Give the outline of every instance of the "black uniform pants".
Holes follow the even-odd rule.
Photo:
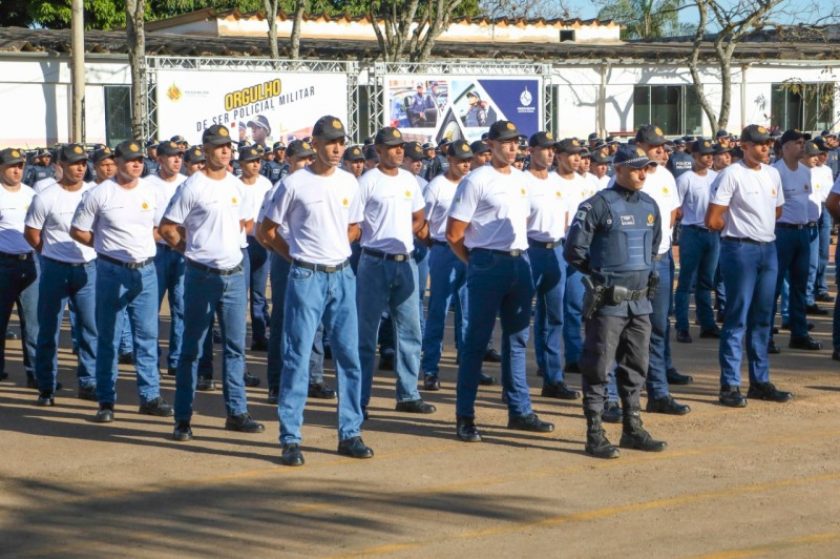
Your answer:
[[[644,384],[649,362],[649,347],[651,328],[650,315],[639,315],[626,317],[610,316],[597,314],[585,322],[585,338],[579,365],[582,374],[584,395],[583,404],[585,412],[602,413],[607,396],[608,373],[615,366],[617,386],[624,410],[640,409],[640,393]]]

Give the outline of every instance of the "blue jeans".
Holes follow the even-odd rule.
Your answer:
[[[564,298],[564,319],[563,332],[565,359],[567,363],[578,363],[583,346],[582,325],[582,311],[585,288],[583,284],[583,274],[568,265],[567,270]]]
[[[460,291],[464,289],[466,278],[466,265],[457,258],[447,244],[436,243],[431,246],[429,258],[430,291],[426,326],[423,333],[421,370],[430,375],[437,375],[442,351],[446,317],[451,304],[457,301]],[[462,313],[456,313],[455,340],[456,347],[463,347],[463,331],[465,323],[461,317]]]
[[[564,381],[563,366],[563,354],[562,350],[564,297],[567,267],[562,253],[563,247],[558,243],[556,247],[549,249],[533,245],[528,250],[536,296],[536,309],[534,321],[534,341],[536,360],[545,384],[557,384]]]
[[[775,246],[778,260],[777,279],[771,317],[771,324],[775,318],[776,308],[776,299],[780,296],[785,275],[789,278],[790,292],[790,322],[792,338],[804,337],[808,335],[805,307],[806,289],[808,281],[810,254],[810,239],[812,232],[816,234],[816,229],[797,229],[777,226]]]
[[[646,380],[646,386],[649,397],[656,399],[664,398],[670,395],[667,377],[667,370],[671,367],[670,348],[670,324],[669,315],[672,287],[672,259],[670,250],[654,262],[654,271],[659,274],[660,282],[655,297],[651,302],[653,310],[650,316],[651,329],[649,353],[649,363]]]
[[[271,308],[269,323],[270,330],[276,334],[269,339],[269,348],[267,354],[267,381],[270,390],[279,390],[282,371],[284,339],[283,334],[285,294],[287,286],[291,263],[276,253],[270,253]],[[309,361],[310,373],[309,380],[310,384],[324,384],[324,376],[323,325],[321,325],[316,332]]]
[[[362,252],[357,273],[359,287],[356,294],[359,336],[359,357],[362,374],[362,407],[368,407],[371,394],[378,332],[382,313],[387,310],[390,316],[395,344],[394,370],[397,378],[396,397],[398,402],[421,400],[417,387],[420,363],[421,340],[417,280],[417,266],[412,258],[399,262],[370,255]]]
[[[497,313],[500,315],[502,332],[502,386],[508,398],[509,416],[520,416],[532,413],[531,403],[526,376],[526,355],[531,315],[531,303],[534,293],[530,266],[527,254],[517,257],[495,253],[480,249],[470,251],[467,269],[468,318],[458,372],[456,412],[459,417],[471,418],[475,416],[475,404],[484,354],[491,337]]]
[[[181,254],[167,246],[158,244],[155,264],[158,286],[158,309],[161,305],[165,294],[168,294],[168,301],[170,313],[170,322],[169,345],[167,360],[168,368],[177,368],[180,355],[184,328],[184,285],[185,263],[184,258]]]
[[[0,339],[0,372],[5,372],[5,356],[6,334],[13,307],[17,305],[18,314],[21,327],[21,338],[25,371],[28,378],[34,378],[35,372],[36,345],[39,331],[37,314],[39,289],[37,280],[38,274],[38,263],[34,255],[25,260],[10,258],[0,258]]]
[[[810,306],[815,304],[816,286],[817,278],[821,255],[821,232],[819,224],[818,227],[807,229],[810,241],[809,246],[809,265],[806,289],[806,305]]]
[[[222,370],[223,392],[227,414],[231,416],[247,413],[247,399],[244,385],[246,320],[246,301],[245,276],[242,270],[226,275],[200,269],[187,263],[185,275],[185,325],[182,352],[176,375],[175,421],[189,421],[192,415],[192,407],[197,381],[199,349],[207,338],[212,338],[212,323],[214,314],[218,314],[223,341],[223,365]]]
[[[326,333],[330,340],[336,368],[338,397],[338,440],[344,440],[360,435],[363,418],[361,406],[361,388],[362,380],[359,359],[359,341],[356,304],[356,278],[349,266],[334,273],[313,271],[292,264],[286,290],[283,331],[283,373],[280,378],[280,387],[278,411],[281,444],[300,443],[304,409],[308,392],[310,355],[318,325],[324,324]]]
[[[79,388],[93,388],[97,384],[95,375],[97,335],[95,310],[96,262],[92,261],[83,265],[72,265],[42,256],[41,261],[41,275],[39,285],[38,317],[39,327],[35,368],[39,391],[51,393],[55,391],[57,372],[57,352],[61,323],[68,300],[72,302],[79,341],[77,375]]]
[[[833,225],[832,218],[823,204],[822,212],[819,221],[819,252],[817,274],[814,286],[817,295],[827,294],[829,290],[826,275],[829,259],[831,230]]]
[[[425,332],[425,316],[424,301],[429,279],[430,268],[429,261],[429,255],[430,249],[415,239],[412,255],[416,263],[417,269],[417,283],[418,295],[419,315],[421,334],[421,339]]]
[[[681,331],[689,331],[689,303],[692,278],[696,276],[695,295],[696,313],[702,330],[713,330],[717,328],[712,307],[711,292],[714,288],[715,276],[719,255],[719,234],[693,226],[685,226],[681,228],[680,249],[680,271],[675,296],[676,330]]]
[[[726,264],[721,267],[727,295],[727,301],[719,348],[719,359],[721,370],[721,385],[741,386],[742,344],[746,335],[750,382],[769,382],[768,344],[771,330],[774,295],[778,275],[778,259],[775,243],[754,244],[721,239],[720,261]]]
[[[141,402],[153,400],[160,396],[157,346],[158,332],[158,297],[155,267],[150,264],[134,270],[98,258],[96,266],[96,328],[98,333],[97,344],[96,373],[97,396],[100,404],[114,404],[116,400],[117,352],[126,317],[130,321],[133,340],[138,391]]]
[[[266,296],[266,286],[269,274],[270,263],[268,257],[269,252],[252,237],[248,238],[248,249],[250,264],[250,310],[252,334],[252,341],[259,341],[263,342],[267,340],[267,326],[270,320],[268,302]]]

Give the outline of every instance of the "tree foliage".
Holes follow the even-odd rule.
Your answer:
[[[683,30],[678,20],[678,13],[685,5],[685,0],[603,0],[601,9],[598,14],[598,19],[611,19],[617,22],[622,26],[621,35],[623,39],[653,39],[680,34]]]

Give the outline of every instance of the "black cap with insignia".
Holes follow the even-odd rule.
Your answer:
[[[281,141],[276,141],[278,142],[275,142],[272,148],[272,151],[284,150],[286,149],[286,145],[285,143]]]
[[[184,157],[185,162],[189,164],[201,163],[206,161],[203,149],[201,146],[193,146],[186,151]]]
[[[326,115],[317,120],[313,128],[312,135],[313,137],[329,141],[346,137],[346,132],[343,123],[336,117],[330,115]]]
[[[25,163],[25,159],[24,155],[22,151],[16,148],[7,148],[0,151],[0,165],[16,165],[21,163]]]
[[[352,162],[356,161],[364,161],[365,159],[363,152],[361,147],[357,145],[353,145],[346,149],[343,155],[343,160]]]
[[[374,139],[374,145],[396,146],[406,144],[401,133],[398,129],[391,127],[384,127],[377,132]]]
[[[545,148],[552,147],[557,143],[552,133],[548,131],[541,131],[534,134],[529,138],[528,143],[528,147],[536,147]]]
[[[420,143],[415,141],[404,143],[405,156],[415,161],[421,161],[426,159],[425,153]]]
[[[470,159],[473,157],[474,153],[470,145],[464,140],[456,140],[448,145],[446,154],[450,157],[463,160]],[[487,146],[484,143],[479,141],[480,145]]]
[[[492,124],[489,130],[487,139],[491,140],[500,141],[515,139],[519,139],[521,135],[514,123],[504,120],[499,120]]]
[[[185,151],[185,150],[180,143],[173,141],[165,141],[158,144],[157,149],[157,154],[165,156],[182,155]]]
[[[770,142],[772,138],[768,129],[764,126],[752,124],[754,125],[749,125],[742,130],[741,137],[741,142],[748,142],[761,144]]]
[[[575,138],[566,138],[556,143],[556,148],[559,153],[574,154],[579,154],[584,150],[584,146],[581,145],[580,141]]]
[[[117,145],[114,151],[117,158],[127,161],[138,159],[142,159],[144,156],[140,142],[135,140],[126,140]]]
[[[649,159],[645,151],[637,147],[628,145],[624,145],[619,148],[614,157],[613,161],[615,166],[628,166],[637,169],[645,168],[650,165],[657,165],[657,163]]]
[[[476,140],[470,144],[470,148],[473,154],[473,155],[477,155],[489,152],[490,148],[486,142],[482,140]]]
[[[219,146],[232,143],[229,130],[224,125],[214,125],[204,130],[202,137],[202,143],[208,145]]]
[[[288,144],[286,153],[288,158],[295,157],[310,157],[316,155],[310,143],[302,140],[294,140]]]
[[[668,141],[663,132],[658,126],[651,124],[640,126],[635,137],[636,142],[656,146],[667,144]]]
[[[262,151],[256,146],[251,146],[243,148],[239,151],[239,155],[238,160],[241,162],[246,162],[261,159],[262,155]]]
[[[88,160],[88,156],[83,147],[79,144],[64,144],[59,151],[59,160],[66,163],[75,163]]]
[[[692,144],[692,154],[706,155],[715,153],[715,146],[709,140],[699,139]]]
[[[91,158],[94,164],[98,164],[104,160],[109,158],[114,159],[114,154],[113,152],[108,146],[101,148],[94,151]]]

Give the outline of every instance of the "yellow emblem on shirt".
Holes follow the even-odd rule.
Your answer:
[[[669,189],[667,187],[663,187],[662,190],[663,194],[667,195],[668,193],[669,195]]]
[[[653,225],[655,221],[655,218],[653,214],[648,214],[647,219],[648,226],[649,225]]]
[[[237,197],[235,196],[233,197],[232,198],[232,204],[234,205],[238,205],[239,201]]]
[[[149,204],[145,201],[143,201],[141,205],[141,208],[144,210],[148,210],[149,208]]]
[[[407,190],[404,192],[406,199],[411,199],[412,195],[411,196],[411,191]]]
[[[523,197],[526,196],[527,193],[525,188],[521,188],[520,190],[521,194]]]
[[[561,191],[557,191],[555,192],[556,196],[556,197],[560,198],[562,197],[562,193]]]
[[[348,207],[349,205],[349,201],[347,198],[343,198],[345,199],[342,199],[342,204],[344,207]]]

